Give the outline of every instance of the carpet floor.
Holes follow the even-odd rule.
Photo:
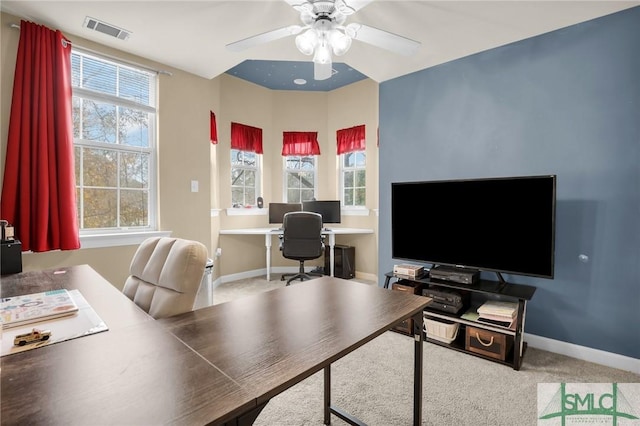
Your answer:
[[[527,348],[520,370],[425,342],[423,365],[423,425],[516,426],[561,424],[559,419],[539,420],[542,407],[538,407],[538,383],[610,383],[633,384],[623,390],[628,400],[640,402],[640,375],[533,348]],[[332,364],[332,403],[370,425],[389,426],[412,425],[413,393],[413,338],[389,331]],[[319,372],[273,398],[255,421],[256,426],[323,425],[323,374]],[[277,273],[270,282],[261,277],[220,284],[213,290],[214,305],[243,296],[284,286]],[[332,416],[332,425],[348,424],[335,416]],[[640,407],[635,407],[635,415],[640,417]]]

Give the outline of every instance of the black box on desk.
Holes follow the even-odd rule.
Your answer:
[[[339,278],[350,279],[355,277],[355,246],[334,245],[334,276]],[[325,245],[324,266],[324,275],[330,275],[330,245]]]
[[[1,243],[0,258],[0,275],[12,274],[22,272],[22,246],[20,240],[14,240],[12,241],[5,241]]]

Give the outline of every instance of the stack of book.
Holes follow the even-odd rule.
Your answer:
[[[0,299],[0,320],[4,328],[18,327],[27,324],[44,321],[64,316],[75,314],[79,309],[74,300],[66,289],[58,289],[49,291],[4,298]]]
[[[518,306],[517,302],[493,301],[488,301],[477,308],[478,316],[479,314],[477,321],[489,324],[496,325],[503,327],[512,328],[516,320]]]

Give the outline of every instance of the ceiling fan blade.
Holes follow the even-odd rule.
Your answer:
[[[359,10],[373,1],[374,0],[335,0],[334,3],[338,11],[344,15],[350,15],[355,12]],[[313,10],[313,2],[306,0],[283,0],[286,2],[296,10],[299,11],[306,10],[310,12]]]
[[[350,15],[355,12],[361,9],[373,1],[374,0],[335,0],[336,9],[345,15]]]
[[[350,29],[355,31],[355,34],[352,38],[402,55],[409,56],[415,53],[421,45],[421,43],[417,41],[379,29],[362,24],[349,24]]]
[[[331,61],[323,63],[314,62],[314,80],[326,80],[332,76],[332,62]]]
[[[296,10],[300,12],[305,11],[311,12],[313,9],[313,5],[311,2],[304,0],[283,0],[285,1]]]
[[[226,48],[231,51],[237,52],[262,44],[300,33],[303,28],[299,25],[292,25],[285,27],[263,33],[234,42],[227,44]]]

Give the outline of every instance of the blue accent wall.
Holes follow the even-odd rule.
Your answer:
[[[640,6],[627,10],[430,68],[380,84],[380,200],[379,277],[392,270],[395,261],[391,258],[391,236],[390,183],[398,181],[451,179],[502,176],[556,174],[557,178],[555,276],[553,280],[505,274],[506,281],[537,286],[537,292],[528,306],[525,332],[640,359],[640,163]],[[429,208],[429,200],[407,200],[407,208]],[[588,255],[588,261],[581,260],[580,255]]]

